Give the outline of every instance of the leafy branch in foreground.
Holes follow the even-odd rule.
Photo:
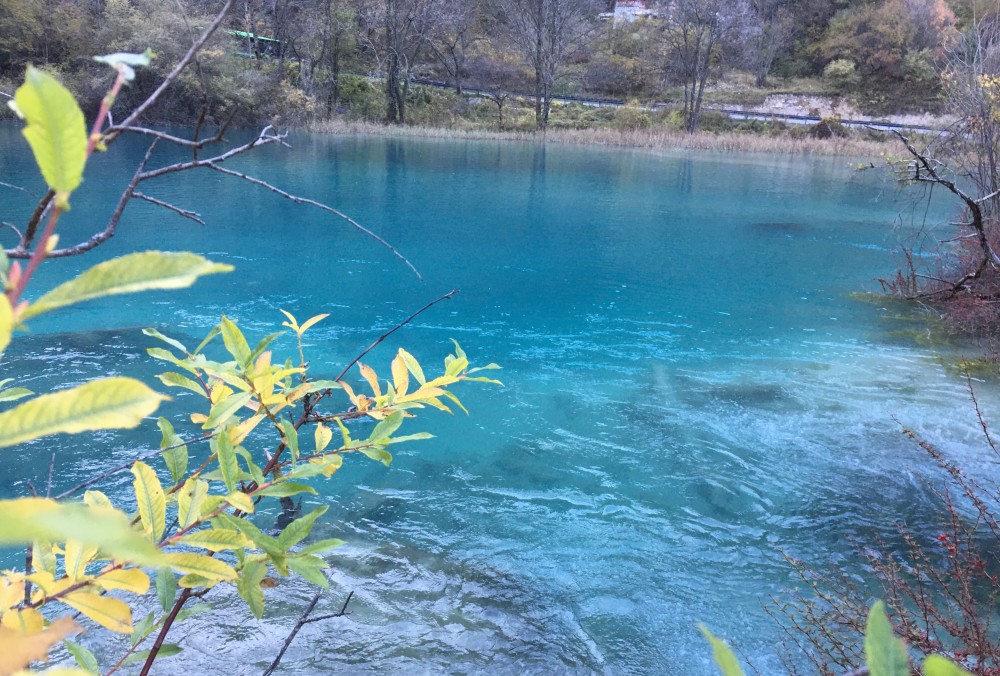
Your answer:
[[[869,611],[864,639],[865,666],[853,670],[844,676],[909,676],[916,671],[912,669],[906,645],[894,633],[883,603],[878,600]],[[738,660],[726,643],[714,635],[702,625],[701,630],[713,648],[713,658],[722,676],[744,676],[744,672]],[[924,660],[921,673],[925,676],[972,676],[971,674],[940,654],[931,654]]]
[[[181,647],[165,640],[174,626],[209,606],[188,604],[222,585],[232,585],[258,619],[264,613],[264,585],[270,575],[296,575],[327,588],[325,552],[342,544],[338,539],[310,541],[311,530],[327,509],[325,505],[289,520],[276,534],[265,533],[252,519],[263,499],[278,499],[284,507],[295,496],[317,493],[314,483],[338,472],[347,453],[359,453],[389,465],[391,445],[430,438],[427,433],[398,434],[405,421],[426,406],[451,412],[450,404],[466,410],[451,388],[462,381],[499,383],[476,372],[498,368],[495,364],[473,369],[458,343],[438,376],[428,379],[416,358],[400,348],[389,366],[391,377],[383,382],[369,365],[358,364],[371,393],[359,393],[343,379],[311,380],[303,348],[302,335],[328,315],[318,315],[300,323],[287,311],[284,325],[296,334],[297,358],[277,359],[270,347],[280,332],[259,339],[253,348],[235,322],[224,316],[194,350],[152,328],[144,332],[168,346],[148,349],[149,355],[176,368],[158,377],[163,386],[197,393],[197,407],[188,418],[202,433],[186,444],[166,418],[160,418],[162,470],[139,459],[131,464],[133,510],[128,512],[99,490],[86,490],[80,503],[35,496],[0,501],[0,546],[26,545],[25,570],[0,571],[0,674],[20,673],[62,640],[80,668],[58,670],[64,674],[88,674],[102,670],[95,656],[85,646],[65,640],[82,629],[75,617],[130,637],[128,646],[106,674],[136,662],[147,675],[156,659],[180,653]],[[41,262],[58,253],[56,227],[82,177],[88,157],[114,137],[100,130],[118,91],[149,56],[120,54],[101,58],[119,73],[88,137],[78,105],[57,80],[32,68],[15,97],[15,107],[26,123],[25,133],[49,190],[24,233],[18,254],[30,258],[24,268],[0,255],[0,354],[30,319],[85,301],[119,294],[188,287],[200,276],[232,270],[192,253],[139,252],[103,262],[31,301],[29,284]],[[0,450],[54,435],[136,427],[167,398],[132,377],[109,377],[41,395],[0,381],[0,402],[19,402],[0,412]],[[160,609],[135,618],[132,604],[155,587]],[[354,438],[346,423],[361,417],[377,422],[366,436]],[[43,219],[46,224],[37,239],[35,229]],[[312,428],[312,439],[304,437],[304,426]]]

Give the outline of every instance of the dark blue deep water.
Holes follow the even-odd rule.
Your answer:
[[[226,312],[255,338],[280,328],[280,307],[301,317],[332,313],[308,334],[307,353],[316,377],[330,377],[376,337],[421,305],[454,287],[462,291],[394,335],[365,360],[382,372],[400,344],[433,369],[457,339],[475,363],[500,362],[505,387],[467,386],[462,393],[471,417],[428,414],[414,425],[438,438],[398,448],[391,468],[355,457],[304,506],[331,505],[316,534],[350,541],[330,556],[332,588],[320,612],[336,610],[352,590],[351,615],[307,626],[284,659],[285,673],[562,672],[710,674],[709,651],[695,628],[700,620],[739,647],[765,674],[782,671],[775,654],[781,635],[761,606],[795,584],[780,552],[859,575],[865,569],[855,547],[892,534],[895,520],[918,525],[932,518],[937,476],[920,451],[900,434],[902,422],[973,466],[982,462],[975,419],[961,378],[941,364],[943,354],[897,336],[899,308],[852,299],[897,265],[894,219],[924,216],[883,174],[853,171],[849,160],[710,153],[668,153],[499,143],[295,136],[290,149],[272,147],[230,163],[298,194],[330,202],[393,243],[425,276],[423,283],[387,251],[327,214],[212,172],[190,173],[146,184],[142,191],[201,213],[204,228],[144,202],[130,205],[116,238],[87,258],[47,263],[34,287],[37,293],[102,258],[142,249],[192,250],[237,267],[236,273],[207,278],[189,290],[130,296],[75,307],[39,320],[5,354],[2,373],[39,392],[113,371],[148,379],[163,369],[145,355],[147,325],[194,344]],[[175,632],[199,672],[260,673],[313,593],[306,584],[285,580],[268,594],[266,619],[255,622],[230,588],[206,596],[219,612],[194,618]],[[44,486],[52,451],[56,452],[56,491],[159,444],[152,419],[140,431],[48,440],[5,453],[0,495],[26,494],[28,481]],[[96,158],[64,224],[63,245],[103,222],[145,148],[127,139]],[[1,127],[0,180],[41,191],[28,151],[13,127]],[[33,205],[25,194],[0,187],[4,221],[23,222]],[[183,417],[196,402],[179,395],[163,409],[182,433],[196,431]],[[130,474],[105,481],[105,491],[124,496]],[[979,396],[988,413],[996,393],[984,383]],[[101,656],[116,647],[85,635]],[[276,509],[256,517],[262,527],[273,527]]]

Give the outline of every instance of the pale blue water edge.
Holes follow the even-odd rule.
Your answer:
[[[284,658],[285,673],[564,672],[710,674],[709,651],[694,626],[699,620],[730,640],[765,673],[779,673],[779,632],[761,607],[795,583],[778,550],[856,575],[864,570],[854,544],[892,535],[894,519],[917,525],[933,518],[932,469],[891,416],[975,466],[987,466],[964,384],[928,350],[892,338],[891,310],[849,298],[892,270],[898,235],[889,227],[899,211],[923,216],[878,172],[855,173],[849,160],[730,154],[628,151],[471,142],[294,136],[291,149],[270,148],[232,163],[296,193],[330,202],[394,243],[426,276],[423,284],[386,251],[329,216],[212,172],[189,173],[142,187],[143,192],[200,212],[210,225],[203,228],[145,204],[130,205],[116,238],[89,257],[46,264],[35,288],[42,289],[110,255],[149,248],[195,251],[238,267],[235,274],[208,278],[186,291],[126,297],[76,307],[39,321],[8,352],[2,372],[39,392],[110,371],[147,378],[164,369],[145,356],[145,325],[194,343],[226,311],[257,337],[279,328],[281,307],[303,318],[322,311],[333,314],[309,333],[308,352],[316,376],[329,378],[380,333],[452,287],[462,291],[399,332],[365,360],[382,372],[400,344],[434,369],[456,338],[476,363],[499,362],[506,387],[470,386],[460,391],[472,417],[428,414],[416,424],[438,438],[398,449],[391,469],[356,457],[305,506],[331,505],[316,536],[345,538],[351,544],[330,557],[332,588],[320,611],[336,610],[352,589],[351,616],[308,625]],[[229,590],[207,596],[222,612],[192,619],[175,633],[199,671],[258,673],[268,664],[313,591],[303,583],[284,581],[267,595],[267,616],[257,623]],[[43,487],[52,450],[57,451],[57,491],[159,443],[152,419],[140,432],[57,439],[5,454],[0,494],[25,494],[27,480]],[[62,243],[69,243],[106,215],[145,147],[124,142],[97,158],[65,224]],[[0,128],[2,180],[40,190],[27,152],[10,126]],[[22,193],[3,192],[5,220],[22,221],[32,206]],[[166,409],[183,433],[195,430],[180,417],[195,401],[180,394]],[[995,410],[995,388],[984,383],[979,396],[987,412]],[[106,491],[123,493],[128,474],[107,482]],[[162,662],[162,674],[181,668],[172,658]],[[257,522],[272,528],[274,511]]]

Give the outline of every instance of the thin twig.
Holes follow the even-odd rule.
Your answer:
[[[109,470],[97,476],[80,483],[54,497],[57,500],[61,500],[83,489],[100,482],[114,475],[130,469],[135,462],[145,460],[161,454],[166,451],[175,449],[187,445],[209,440],[213,434],[207,433],[198,437],[181,441],[173,445],[148,452],[131,459],[127,462]]]
[[[300,616],[296,624],[284,641],[281,649],[267,669],[263,672],[262,676],[270,676],[278,666],[285,653],[299,632],[305,624],[335,617],[341,617],[347,614],[346,609],[354,593],[353,590],[349,593],[340,611],[337,613],[330,614],[309,619],[309,616],[314,609],[324,590],[320,589],[315,593],[306,609]]]
[[[313,206],[332,214],[345,221],[353,227],[379,243],[407,265],[419,280],[423,281],[423,277],[413,264],[394,247],[381,237],[340,211],[323,203],[314,200],[293,195],[264,181],[240,172],[220,167],[208,160],[208,166],[213,169],[222,173],[240,178],[254,184],[265,188],[297,204],[305,204]]]
[[[0,187],[3,187],[23,192],[28,193],[29,191],[25,188],[4,182],[0,180]]]
[[[367,354],[389,336],[407,324],[429,308],[442,301],[450,298],[459,292],[457,288],[430,302],[415,312],[391,329],[380,336],[345,367],[335,380],[339,381],[345,376],[347,372]]]
[[[151,95],[144,101],[119,125],[125,127],[133,125],[147,109],[151,107],[158,99],[173,83],[184,69],[195,57],[202,47],[220,26],[234,3],[234,0],[226,0],[225,4],[199,38],[195,40],[187,52]]]
[[[54,470],[56,459],[56,452],[53,452],[51,458],[47,481],[46,490],[46,498],[51,498],[52,485]]]
[[[156,205],[167,209],[176,213],[182,217],[192,220],[202,225],[206,225],[205,221],[202,220],[197,212],[184,209],[137,191],[132,191],[132,197],[144,200]]]

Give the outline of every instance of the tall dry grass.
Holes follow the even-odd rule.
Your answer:
[[[760,134],[731,132],[690,134],[664,129],[623,130],[607,129],[553,129],[544,134],[536,132],[470,130],[407,126],[392,126],[366,121],[349,121],[335,118],[311,123],[307,129],[314,132],[328,134],[509,141],[655,149],[660,150],[685,149],[709,150],[727,152],[749,152],[827,156],[842,156],[867,159],[876,158],[885,153],[887,145],[876,141],[854,138],[819,139],[794,137],[790,135],[769,136]]]

